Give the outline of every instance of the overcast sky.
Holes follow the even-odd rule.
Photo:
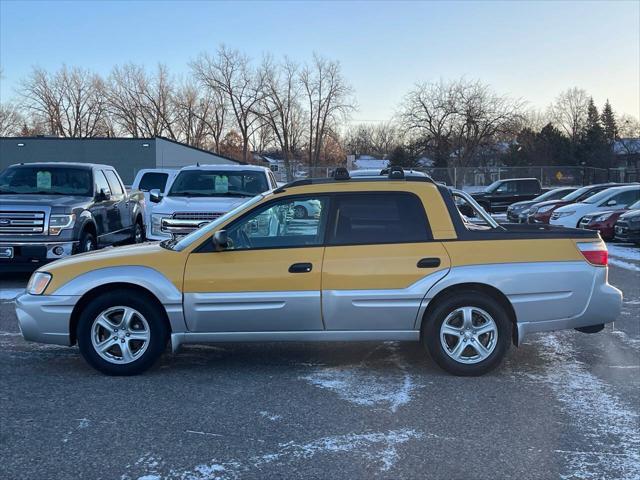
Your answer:
[[[0,62],[3,72],[0,88],[1,101],[12,99],[19,81],[36,65],[53,71],[65,63],[107,74],[114,64],[132,62],[154,67],[159,61],[168,65],[173,73],[186,74],[189,61],[204,51],[213,51],[221,42],[242,50],[258,61],[266,51],[278,56],[286,55],[303,63],[314,51],[341,62],[345,75],[356,90],[359,107],[353,121],[388,120],[406,91],[416,82],[464,76],[491,84],[497,92],[527,99],[532,107],[543,108],[562,90],[576,85],[590,92],[599,106],[609,97],[616,111],[640,116],[640,4],[639,0],[598,2],[363,2],[180,2],[164,1],[120,2],[23,2],[0,0]]]

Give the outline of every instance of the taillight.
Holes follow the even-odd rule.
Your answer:
[[[599,242],[586,242],[577,244],[578,248],[581,252],[584,257],[590,264],[598,266],[608,266],[608,251],[606,245],[601,241]]]

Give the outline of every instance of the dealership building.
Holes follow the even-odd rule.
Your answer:
[[[126,185],[130,185],[139,169],[154,168],[179,168],[187,165],[204,164],[239,164],[236,160],[162,137],[145,138],[66,138],[39,136],[37,137],[0,137],[0,171],[12,164],[42,162],[73,162],[106,164],[115,167]]]

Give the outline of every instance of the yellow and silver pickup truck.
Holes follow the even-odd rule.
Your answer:
[[[153,365],[170,343],[174,351],[186,343],[257,341],[420,341],[439,366],[455,375],[480,375],[499,365],[511,343],[519,345],[529,333],[574,328],[587,333],[597,332],[619,315],[622,293],[608,283],[607,249],[595,231],[533,225],[498,225],[467,195],[437,184],[427,177],[413,177],[393,168],[386,178],[351,178],[343,169],[332,179],[300,180],[258,196],[184,238],[156,243],[114,248],[59,260],[34,272],[26,292],[15,301],[22,335],[28,340],[69,346],[77,343],[86,362],[107,375],[139,374]],[[468,222],[455,205],[462,200],[474,207],[483,223]],[[299,204],[314,206],[305,218],[293,213]]]

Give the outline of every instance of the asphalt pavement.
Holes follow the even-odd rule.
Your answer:
[[[392,478],[417,479],[639,479],[640,469],[640,250],[628,245],[611,246],[610,282],[624,291],[624,309],[618,320],[592,336],[573,331],[534,335],[521,348],[512,347],[502,367],[481,378],[457,378],[440,371],[416,343],[284,343],[187,346],[177,355],[166,353],[155,368],[140,377],[108,378],[87,367],[77,349],[28,343],[20,336],[11,298],[26,285],[27,276],[2,276],[0,287],[0,479],[26,479],[261,479],[265,478],[346,479]]]

